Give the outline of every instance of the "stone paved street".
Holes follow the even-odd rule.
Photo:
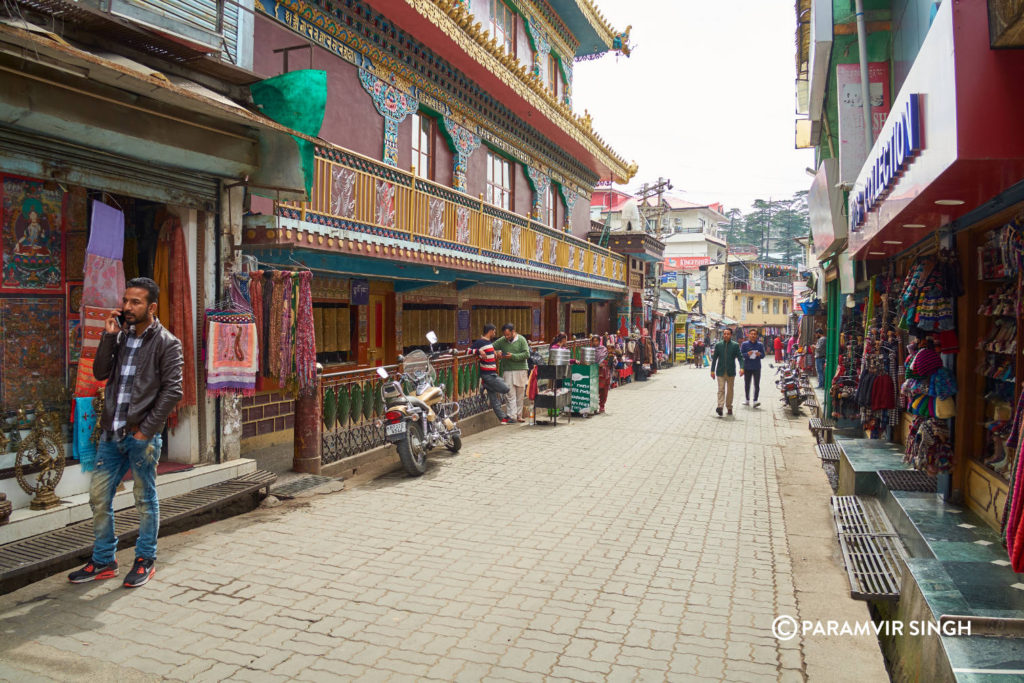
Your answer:
[[[610,393],[609,414],[556,427],[505,426],[468,438],[461,456],[439,456],[421,480],[393,475],[361,487],[255,512],[161,540],[155,581],[132,593],[116,582],[72,586],[58,575],[0,599],[0,678],[15,680],[52,679],[316,681],[350,677],[371,680],[786,680],[876,680],[885,673],[872,642],[776,640],[770,630],[774,616],[825,610],[835,618],[868,618],[862,603],[851,603],[827,517],[828,485],[814,458],[806,420],[783,413],[766,367],[763,408],[750,410],[737,403],[736,418],[719,419],[712,413],[715,385],[704,371],[678,367]],[[799,496],[786,503],[781,488],[798,485]],[[118,554],[122,568],[131,564],[131,550]],[[791,523],[803,530],[787,537]]]

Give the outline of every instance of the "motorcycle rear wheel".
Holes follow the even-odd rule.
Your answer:
[[[800,403],[798,398],[793,398],[789,400],[789,406],[794,416],[801,416]]]
[[[420,477],[426,470],[427,449],[421,426],[411,421],[408,425],[408,434],[406,440],[395,443],[403,467],[409,476]]]

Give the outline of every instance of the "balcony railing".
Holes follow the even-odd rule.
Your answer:
[[[777,282],[765,280],[755,279],[753,280],[746,280],[734,281],[730,288],[736,290],[788,295],[792,294],[793,286],[791,282]]]
[[[362,225],[383,236],[427,243],[461,252],[538,266],[550,272],[600,279],[607,284],[625,286],[625,259],[611,251],[449,188],[343,149],[334,147],[317,147],[314,182],[310,202],[282,202],[278,204],[302,220],[321,224]]]
[[[321,462],[325,465],[386,444],[381,419],[386,411],[380,390],[382,385],[376,366],[323,374],[320,378],[318,397],[321,420]],[[490,409],[489,403],[481,393],[478,360],[476,354],[456,352],[430,362],[437,375],[437,384],[444,384],[448,399],[459,404],[459,418],[463,419]],[[590,344],[589,337],[567,341],[565,345],[570,348],[572,358],[579,359],[581,349]],[[383,366],[390,374],[401,367],[396,364]],[[543,344],[533,343],[530,348],[536,349]],[[412,387],[406,384],[405,391],[411,391]]]

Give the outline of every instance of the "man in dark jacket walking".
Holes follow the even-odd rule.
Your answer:
[[[740,347],[732,338],[732,332],[731,328],[724,328],[722,335],[722,341],[715,345],[711,362],[711,379],[717,379],[718,384],[717,405],[716,412],[720,417],[723,412],[723,406],[727,407],[729,416],[733,414],[733,402],[734,388],[737,366],[740,361]]]
[[[115,577],[118,572],[113,504],[114,492],[127,471],[131,470],[134,481],[133,491],[140,520],[135,562],[124,582],[124,587],[133,588],[145,584],[154,575],[159,525],[159,504],[156,486],[156,469],[162,447],[162,434],[167,418],[182,397],[182,345],[155,317],[160,288],[150,278],[135,278],[127,283],[120,310],[111,311],[96,353],[93,372],[96,379],[107,380],[101,424],[102,431],[90,488],[90,505],[92,509],[95,541],[92,559],[81,569],[71,573],[68,578],[73,584]]]

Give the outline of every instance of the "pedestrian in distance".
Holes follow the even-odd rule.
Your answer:
[[[702,338],[698,338],[694,341],[693,350],[693,359],[694,367],[699,369],[703,368],[704,354],[704,342]]]
[[[150,278],[135,278],[127,282],[121,308],[110,311],[96,352],[93,373],[97,380],[107,380],[100,426],[102,430],[90,486],[90,506],[93,514],[94,546],[91,559],[84,567],[69,574],[69,582],[79,583],[116,577],[118,573],[116,554],[118,541],[115,535],[113,501],[116,488],[130,469],[134,482],[133,491],[140,522],[134,563],[123,584],[127,589],[142,586],[155,575],[159,523],[159,504],[156,482],[157,463],[162,449],[162,433],[167,419],[183,395],[182,380],[183,355],[181,342],[162,325],[156,316],[160,287]]]
[[[795,349],[797,345],[797,335],[790,336],[786,345],[786,355],[788,359],[793,359]]]
[[[522,415],[524,408],[526,392],[529,378],[528,367],[528,360],[530,349],[527,340],[521,335],[517,334],[513,323],[509,322],[502,326],[502,336],[497,338],[493,345],[500,362],[501,374],[503,380],[510,390],[509,397],[509,418],[521,423],[526,421]]]
[[[483,389],[488,396],[490,404],[495,415],[501,424],[513,424],[514,420],[506,415],[502,407],[502,396],[509,394],[510,390],[508,386],[498,375],[498,368],[495,348],[493,342],[497,335],[495,325],[488,323],[483,326],[482,337],[471,344],[470,350],[478,356],[479,370]]]
[[[760,405],[759,396],[759,388],[761,373],[761,359],[765,357],[765,348],[763,343],[758,340],[759,333],[755,328],[748,331],[748,338],[741,346],[740,350],[743,360],[741,374],[744,378],[745,398],[744,405],[751,405],[751,386],[753,383],[754,395],[752,406],[756,408]]]
[[[732,338],[732,328],[725,328],[722,333],[722,340],[715,345],[711,361],[711,378],[718,381],[717,405],[716,412],[721,417],[723,413],[723,407],[727,408],[729,416],[733,414],[733,400],[735,379],[738,365],[741,359],[739,345]]]
[[[774,347],[774,359],[776,363],[782,363],[784,359],[783,357],[784,351],[784,344],[782,336],[776,336],[773,343]]]
[[[815,330],[816,340],[814,350],[814,357],[815,367],[818,379],[818,388],[824,388],[825,367],[826,355],[826,337],[824,331],[820,328]]]
[[[595,360],[598,367],[598,390],[599,408],[598,413],[604,413],[608,394],[610,388],[612,371],[612,366],[614,362],[614,354],[611,346],[602,344],[600,335],[592,335],[591,340],[591,345],[596,348],[595,355]]]

